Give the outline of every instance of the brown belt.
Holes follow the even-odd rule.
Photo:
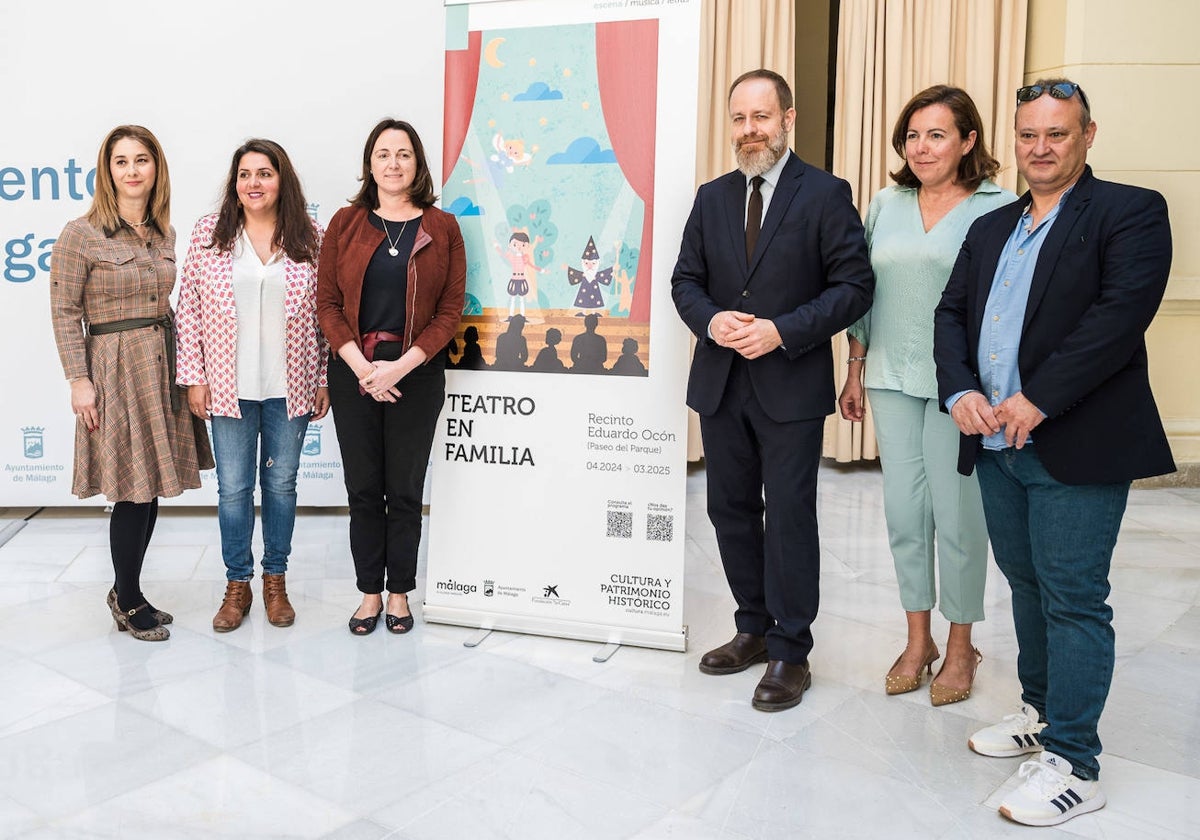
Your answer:
[[[132,318],[103,323],[92,323],[88,325],[88,330],[91,335],[102,335],[153,327],[162,327],[167,362],[170,399],[172,411],[177,413],[182,407],[178,388],[172,381],[175,374],[176,346],[173,320],[169,314],[161,317]]]

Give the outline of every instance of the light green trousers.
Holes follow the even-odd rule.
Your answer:
[[[941,594],[940,611],[952,623],[970,624],[984,619],[983,601],[987,564],[987,530],[976,476],[962,477],[956,470],[960,434],[952,419],[938,408],[937,400],[913,397],[894,390],[868,389],[868,398],[873,413],[882,466],[885,515],[903,608],[911,612],[931,610],[938,602],[935,580],[935,553]]]

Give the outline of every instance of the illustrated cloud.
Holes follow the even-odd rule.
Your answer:
[[[484,215],[482,209],[471,201],[467,196],[460,196],[444,209],[447,212],[459,217],[474,216]]]
[[[565,151],[553,154],[545,162],[550,165],[557,164],[609,164],[617,162],[612,149],[602,149],[597,141],[591,137],[584,136],[573,140]]]
[[[558,100],[564,99],[561,91],[552,89],[544,82],[534,82],[529,85],[526,91],[513,96],[513,101],[535,101]]]

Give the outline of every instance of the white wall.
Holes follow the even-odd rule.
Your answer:
[[[111,5],[78,0],[15,0],[0,7],[0,90],[5,91],[0,149],[0,455],[0,505],[64,505],[78,503],[70,493],[74,421],[50,326],[48,295],[49,248],[65,222],[88,211],[87,179],[103,136],[115,125],[134,122],[149,127],[162,142],[172,175],[173,213],[181,265],[188,234],[196,218],[215,209],[232,151],[251,135],[278,140],[288,151],[323,224],[356,190],[363,141],[373,124],[384,115],[408,119],[421,134],[435,176],[441,175],[445,11],[441,0],[407,0],[392,4],[355,0],[326,4],[213,0],[200,4]],[[300,504],[345,505],[345,494],[333,425],[328,417],[320,423],[320,453],[301,458]],[[206,475],[204,487],[173,500],[181,504],[215,504],[215,475]],[[104,504],[100,496],[85,503]]]

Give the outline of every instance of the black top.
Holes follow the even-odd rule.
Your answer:
[[[403,335],[406,312],[407,282],[407,268],[421,220],[420,216],[404,222],[385,222],[375,211],[367,215],[370,224],[385,234],[385,238],[373,254],[365,271],[360,301],[359,324],[360,334],[377,331],[386,331]],[[395,245],[397,256],[391,256],[388,236]]]

